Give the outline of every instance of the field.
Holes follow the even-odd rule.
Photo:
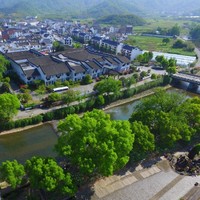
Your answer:
[[[147,22],[148,23],[143,26],[135,26],[133,29],[133,31],[137,34],[139,33],[156,31],[158,27],[162,28],[163,29],[168,29],[172,28],[176,24],[181,27],[181,35],[187,35],[189,32],[189,30],[187,26],[189,26],[193,23],[191,21],[187,20],[169,19],[171,18],[167,19],[166,18],[164,19],[146,19]]]
[[[195,52],[190,52],[186,51],[183,49],[176,49],[172,48],[173,43],[177,40],[173,39],[170,39],[170,42],[167,44],[166,44],[162,42],[163,38],[151,37],[135,35],[136,36],[129,36],[128,41],[127,39],[125,43],[126,43],[133,46],[137,46],[142,49],[144,50],[151,51],[155,51],[169,53],[180,54],[182,55],[195,56]],[[188,43],[192,45],[192,44],[193,43],[188,41]]]

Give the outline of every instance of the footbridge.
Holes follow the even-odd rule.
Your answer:
[[[190,74],[180,73],[176,73],[178,74],[173,74],[172,77],[174,79],[176,79],[187,82],[194,84],[200,85],[200,76]]]
[[[179,72],[181,73],[173,74],[172,76],[173,80],[177,82],[177,81],[181,81],[188,82],[189,84],[188,89],[195,90],[200,86],[200,76],[191,74],[187,74],[183,73]]]

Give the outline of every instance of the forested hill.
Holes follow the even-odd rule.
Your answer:
[[[114,14],[134,14],[143,16],[146,15],[162,14],[169,13],[173,14],[174,13],[178,14],[181,13],[190,13],[193,11],[200,9],[200,1],[198,0],[150,0],[102,0],[43,0],[0,0],[0,14],[10,14],[14,16],[22,16],[31,15],[46,16],[50,15],[59,16],[63,16],[84,17],[82,18],[91,17],[97,18],[101,17]]]
[[[104,17],[98,20],[97,19],[97,23],[104,24],[119,25],[123,25],[127,24],[131,25],[136,26],[144,25],[145,24],[145,20],[140,17],[139,17],[135,15],[110,15],[105,17]]]

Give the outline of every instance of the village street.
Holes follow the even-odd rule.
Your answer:
[[[37,108],[30,110],[22,111],[20,110],[17,115],[18,116],[15,116],[14,120],[31,117],[34,116],[54,110],[64,107],[68,106],[66,105],[60,105],[62,106],[57,106],[50,108],[47,109]],[[94,82],[88,85],[81,85],[77,87],[73,88],[73,90],[78,91],[82,94],[90,94],[94,92],[93,89],[93,88],[96,83],[96,81],[94,81]],[[148,77],[148,78],[144,80],[132,85],[131,88],[136,87],[145,83],[152,81],[150,77]],[[165,70],[159,70],[151,69],[151,74],[153,73],[162,75],[163,74],[167,73],[166,72]],[[141,71],[146,71],[146,72],[152,67],[142,67],[141,65]],[[125,75],[124,77],[128,78],[129,77],[133,75],[131,74],[127,74],[129,75]],[[79,103],[77,102],[75,102],[71,105]],[[123,76],[120,76],[120,78],[123,77]]]

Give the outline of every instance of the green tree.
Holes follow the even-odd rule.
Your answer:
[[[105,104],[105,100],[103,95],[98,95],[95,102],[96,106],[99,107],[103,106]]]
[[[147,72],[146,71],[142,71],[140,74],[140,77],[143,79],[146,75],[147,77]]]
[[[10,93],[10,84],[7,82],[3,82],[3,83],[0,89],[0,93]]]
[[[61,44],[59,41],[54,41],[53,44],[53,50],[56,52],[63,51],[64,50],[64,46],[62,45]]]
[[[7,60],[5,58],[3,55],[0,55],[0,80],[2,80],[3,76],[3,75],[9,66],[10,64],[11,63]]]
[[[39,84],[41,85],[38,85],[37,89],[34,91],[38,94],[41,95],[46,93],[47,92],[46,87],[44,84]]]
[[[82,79],[81,84],[85,85],[89,84],[93,82],[91,76],[88,74]]]
[[[162,42],[165,44],[168,44],[170,41],[170,39],[168,38],[163,38]]]
[[[62,101],[68,105],[73,102],[77,100],[80,94],[80,92],[78,91],[71,90],[67,90],[62,96]]]
[[[134,121],[131,125],[131,127],[132,131],[135,136],[135,141],[133,145],[132,153],[132,156],[136,157],[136,159],[139,158],[141,159],[142,158],[147,154],[151,152],[155,149],[155,141],[154,136],[150,131],[148,127],[148,126],[143,125],[142,122],[140,122]]]
[[[159,55],[157,56],[156,56],[155,60],[159,63],[160,63],[165,59],[163,55]]]
[[[47,101],[52,103],[58,101],[62,100],[61,99],[61,94],[55,92],[55,93],[48,94],[50,95],[47,97]]]
[[[168,35],[175,36],[179,36],[180,34],[180,25],[179,27],[177,23],[176,25],[175,25],[170,29],[168,31]]]
[[[140,121],[150,129],[151,133],[153,133],[156,139],[157,145],[166,144],[172,145],[179,140],[183,140],[188,141],[191,137],[194,131],[190,127],[187,121],[187,116],[183,114],[180,110],[177,112],[178,107],[184,102],[186,98],[184,95],[176,93],[168,93],[160,89],[154,93],[154,95],[141,101],[141,103],[137,106],[130,119],[131,122]]]
[[[26,103],[31,100],[32,100],[32,96],[28,93],[21,93],[23,94],[20,93],[18,94],[17,95],[17,96],[21,103]]]
[[[153,73],[151,76],[151,79],[157,79],[157,75]]]
[[[183,48],[187,47],[187,44],[183,41],[180,39],[176,40],[176,41],[173,45],[172,47],[175,48]]]
[[[12,161],[6,161],[1,164],[0,169],[0,179],[7,182],[7,183],[11,185],[12,188],[15,188],[21,184],[23,179],[25,175],[24,167],[21,163],[20,165],[16,160]]]
[[[177,70],[175,66],[173,67],[168,67],[166,70],[170,75],[173,74],[177,73]]]
[[[92,175],[99,174],[106,176],[112,175],[115,171],[120,169],[128,162],[129,158],[129,154],[132,148],[134,137],[131,131],[130,124],[128,121],[114,121],[110,120],[110,116],[102,111],[94,109],[92,112],[86,112],[81,119],[78,115],[68,115],[66,119],[60,122],[58,126],[58,130],[63,134],[59,138],[56,147],[57,152],[61,155],[66,157],[73,165],[78,167],[83,174],[88,176]]]
[[[0,120],[1,124],[3,122],[9,121],[16,113],[17,115],[18,110],[20,107],[20,103],[17,97],[17,96],[7,93],[5,93],[0,95]]]
[[[122,86],[122,85],[121,81],[113,79],[114,78],[109,77],[109,78],[103,80],[99,82],[94,86],[94,90],[98,91],[99,94],[104,94],[105,92],[108,96],[111,92],[112,93],[116,94],[119,93]]]
[[[25,169],[32,188],[41,189],[45,191],[51,191],[60,190],[64,193],[70,195],[70,196],[74,194],[75,190],[74,191],[74,186],[72,182],[71,175],[68,173],[65,174],[62,168],[51,158],[32,157],[31,159],[26,161],[25,165]]]
[[[195,27],[194,25],[190,31],[190,34],[192,38],[193,39],[199,41],[200,41],[200,25],[196,25]]]

